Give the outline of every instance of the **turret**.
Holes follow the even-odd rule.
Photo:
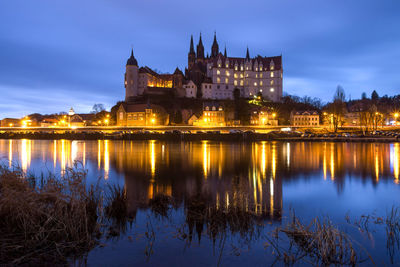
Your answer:
[[[216,37],[216,31],[214,34],[214,39],[211,50],[211,57],[213,57],[213,58],[217,57],[217,56],[219,52],[219,47]]]
[[[132,49],[130,58],[127,60],[125,76],[125,86],[126,92],[125,97],[125,101],[129,101],[130,98],[138,95],[138,63],[136,59],[133,54],[133,49]]]
[[[188,54],[188,66],[189,70],[191,69],[195,62],[196,55],[195,53],[193,41],[193,36],[191,36],[190,46],[190,50]]]
[[[224,54],[225,59],[227,56],[227,52],[226,47],[225,45]]]

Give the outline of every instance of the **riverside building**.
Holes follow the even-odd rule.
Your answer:
[[[172,74],[160,74],[146,66],[140,68],[132,50],[131,55],[127,62],[125,76],[126,102],[143,95],[159,95],[172,93],[178,97],[213,99],[217,100],[221,99],[233,99],[235,88],[239,91],[241,97],[252,98],[261,93],[265,100],[266,99],[277,102],[281,100],[283,89],[283,79],[282,56],[264,57],[259,55],[251,57],[248,47],[245,57],[234,57],[228,56],[226,47],[223,54],[219,49],[219,45],[215,34],[210,54],[205,55],[205,51],[201,35],[195,50],[192,36],[190,42],[190,46],[188,56],[188,65],[185,70],[185,74],[177,68]]]

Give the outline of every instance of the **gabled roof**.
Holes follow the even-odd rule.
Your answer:
[[[121,104],[126,113],[135,112],[145,112],[146,109],[152,109],[153,111],[160,112],[166,112],[164,108],[162,106],[151,104],[130,104],[125,103]]]
[[[292,111],[292,114],[295,115],[319,115],[318,111],[312,110],[306,110],[304,111]]]

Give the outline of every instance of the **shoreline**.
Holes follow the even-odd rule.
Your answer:
[[[134,133],[110,134],[98,132],[88,133],[82,133],[77,132],[73,133],[0,133],[0,139],[21,139],[44,140],[129,140],[135,140],[139,141],[148,140],[171,141],[215,141],[238,142],[280,141],[283,142],[342,142],[346,143],[351,142],[388,143],[400,142],[400,138],[392,137],[360,136],[358,137],[309,137],[287,136],[278,136],[266,133],[179,133]]]

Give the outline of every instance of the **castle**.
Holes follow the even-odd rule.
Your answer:
[[[220,52],[216,34],[214,34],[214,39],[211,48],[211,54],[205,55],[201,34],[195,51],[194,47],[193,36],[191,36],[189,53],[188,54],[188,66],[185,70],[185,74],[177,68],[173,74],[161,74],[157,73],[147,66],[138,68],[138,63],[132,51],[126,65],[125,80],[126,95],[125,100],[129,102],[139,96],[148,95],[159,95],[171,93],[179,97],[211,99],[234,99],[234,90],[238,89],[241,97],[248,98],[253,98],[260,94],[266,99],[277,102],[282,98],[282,80],[283,82],[282,56],[266,57],[258,56],[251,58],[248,47],[244,58],[236,57],[228,57],[227,52],[225,47],[224,54]]]

